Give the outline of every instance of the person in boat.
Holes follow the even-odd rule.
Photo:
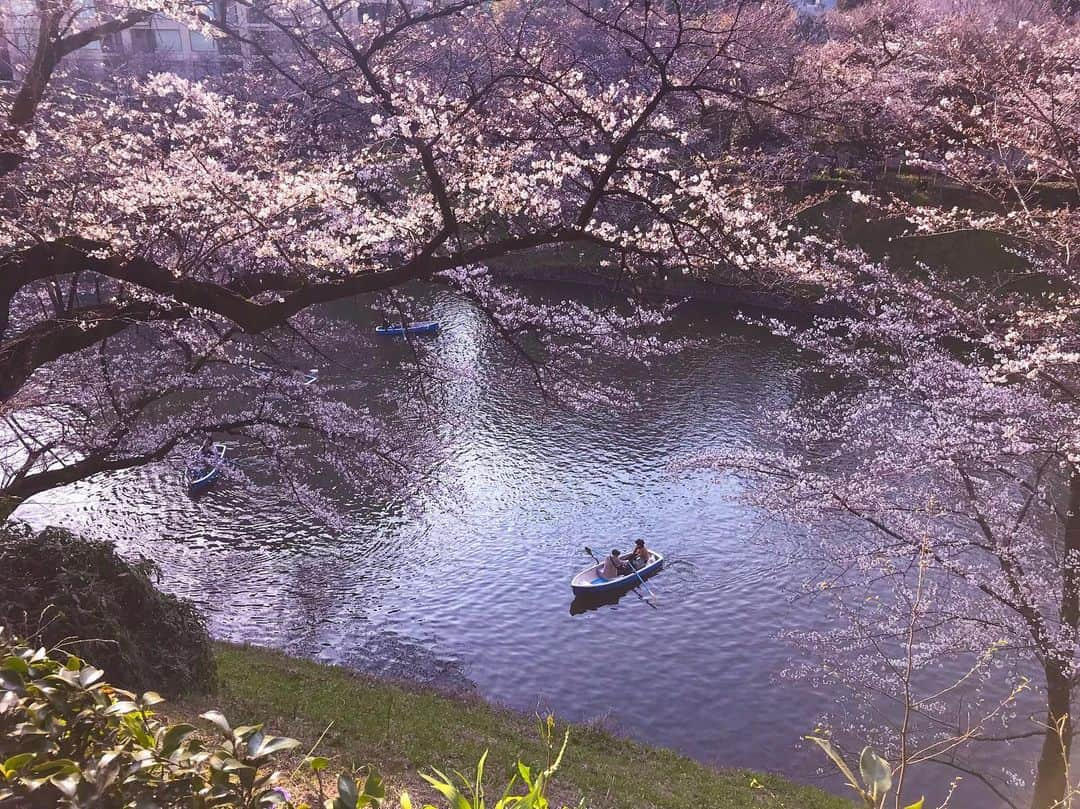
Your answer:
[[[632,570],[629,563],[625,561],[622,555],[618,549],[613,549],[610,555],[605,558],[600,567],[600,577],[607,579],[614,579],[629,574]]]
[[[640,570],[648,564],[653,553],[646,547],[644,539],[637,539],[635,542],[635,548],[628,556],[629,563],[636,569]]]

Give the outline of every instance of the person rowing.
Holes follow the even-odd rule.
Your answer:
[[[612,579],[631,574],[633,571],[628,561],[632,554],[628,555],[624,558],[618,549],[613,549],[600,565],[600,576],[605,579]]]
[[[637,539],[635,542],[635,549],[627,556],[627,560],[635,569],[639,570],[648,565],[652,556],[652,552],[646,547],[644,539]]]

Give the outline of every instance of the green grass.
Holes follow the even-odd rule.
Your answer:
[[[318,753],[332,759],[331,771],[364,764],[377,766],[393,789],[408,788],[415,798],[434,801],[435,796],[415,774],[432,766],[471,773],[482,752],[490,750],[487,769],[489,789],[500,787],[518,757],[530,764],[544,765],[547,756],[533,718],[492,706],[476,698],[447,696],[427,690],[387,682],[260,648],[218,645],[219,692],[205,700],[183,702],[166,712],[189,721],[210,706],[220,708],[234,724],[265,722],[271,732],[298,737],[308,749],[330,725],[318,747]],[[551,797],[574,806],[583,795],[590,809],[639,809],[643,807],[730,809],[741,807],[772,809],[850,809],[851,804],[814,788],[798,786],[776,776],[744,771],[717,771],[673,752],[647,747],[589,727],[570,726],[570,745]],[[291,789],[313,792],[313,782],[294,779]]]

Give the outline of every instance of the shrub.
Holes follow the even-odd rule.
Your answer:
[[[204,742],[190,724],[166,725],[153,712],[161,697],[151,691],[138,696],[105,683],[102,671],[71,655],[63,662],[0,632],[0,804],[30,807],[181,807],[196,809],[267,809],[277,806],[306,809],[305,804],[294,805],[285,790],[275,786],[279,774],[271,769],[277,756],[300,746],[297,740],[265,734],[262,725],[232,727],[223,715],[213,710],[203,714],[217,740]],[[483,789],[483,757],[472,780],[458,774],[461,787],[437,770],[425,779],[457,809],[549,809],[545,789],[565,750],[566,742],[541,774],[535,776],[520,762],[517,768],[526,792],[514,795],[515,777],[495,804],[487,804]],[[377,809],[385,802],[385,789],[377,772],[368,770],[361,778],[358,773],[342,773],[337,780],[337,796],[324,799],[324,809]],[[318,776],[329,764],[325,758],[308,756],[305,761]],[[553,724],[548,721],[545,737],[553,750]],[[402,809],[414,807],[404,792],[399,799]]]
[[[0,801],[12,798],[29,806],[189,806],[193,809],[214,806],[257,808],[283,802],[285,796],[272,788],[272,774],[264,771],[273,754],[299,745],[294,740],[264,735],[259,725],[233,729],[219,713],[205,715],[225,736],[224,743],[208,746],[193,737],[197,729],[185,724],[166,726],[156,719],[152,707],[162,699],[152,691],[136,697],[133,693],[114,688],[104,681],[102,671],[71,655],[63,665],[44,651],[0,638],[0,688]]]
[[[202,616],[191,602],[157,591],[151,578],[158,572],[150,560],[128,562],[119,556],[111,544],[79,538],[60,528],[48,528],[36,534],[23,524],[9,523],[0,527],[0,624],[48,648],[61,645],[95,661],[109,672],[119,686],[137,691],[155,688],[171,693],[211,690],[214,680],[215,666],[211,642]]]

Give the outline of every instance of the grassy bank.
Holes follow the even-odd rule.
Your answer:
[[[363,764],[373,764],[385,775],[393,793],[405,787],[416,797],[434,801],[435,796],[415,774],[431,766],[470,773],[484,750],[490,750],[487,769],[493,787],[501,784],[517,757],[531,764],[544,764],[546,754],[532,718],[490,706],[481,700],[446,697],[429,691],[387,683],[342,669],[290,657],[261,648],[218,645],[220,689],[213,697],[174,705],[167,713],[198,724],[197,713],[210,707],[220,708],[233,723],[265,722],[270,731],[299,738],[308,749],[326,730],[317,752],[332,759],[331,771]],[[573,726],[567,755],[552,796],[575,806],[583,794],[592,809],[640,809],[650,807],[729,809],[752,806],[767,809],[850,809],[851,804],[812,788],[796,786],[778,777],[741,771],[715,771],[677,754],[636,744],[587,727]],[[302,794],[313,788],[307,776],[299,773],[287,787]]]

